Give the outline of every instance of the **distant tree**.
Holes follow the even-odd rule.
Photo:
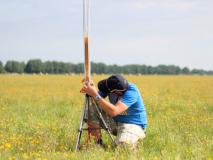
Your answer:
[[[69,68],[70,66],[70,64],[62,62],[53,61],[52,63],[53,65],[53,73],[61,74],[64,73],[70,73],[71,72],[71,68]]]
[[[84,64],[83,63],[79,63],[75,65],[74,66],[74,73],[84,73]]]
[[[3,64],[0,60],[0,73],[4,73],[4,69]]]
[[[150,66],[133,64],[121,66],[115,64],[113,65],[107,65],[103,63],[97,63],[91,62],[91,73],[102,74],[155,74],[173,75],[182,74],[190,74],[209,75],[213,75],[213,71],[208,71],[200,69],[194,69],[190,71],[187,67],[181,68],[177,66],[173,65],[166,65]],[[5,71],[9,73],[24,73],[22,72],[31,73],[47,73],[54,74],[75,73],[84,73],[84,64],[82,63],[75,64],[55,61],[47,61],[43,63],[40,59],[33,59],[28,61],[26,66],[24,62],[12,61],[7,61],[4,67],[3,66],[2,62],[0,60],[0,73],[4,72]]]
[[[12,73],[13,71],[13,65],[12,61],[7,61],[4,68],[6,72]]]
[[[74,73],[74,65],[71,63],[64,63],[64,73]]]
[[[189,74],[190,72],[190,70],[186,67],[184,67],[181,72],[183,74]]]
[[[63,70],[63,62],[58,62],[54,61],[53,63],[54,65],[54,69],[55,73],[64,73]]]
[[[43,64],[43,68],[42,66],[43,70],[42,72],[45,73],[51,73],[49,74],[54,73],[54,67],[52,62],[50,61],[45,62]]]
[[[150,74],[156,74],[156,68],[151,66],[147,66],[147,73]]]
[[[59,73],[66,73],[65,70],[65,65],[66,67],[65,63],[61,62],[58,63],[59,69]]]
[[[26,73],[41,73],[43,70],[43,65],[41,60],[39,59],[32,59],[34,60],[29,60],[26,65],[24,70],[25,70]]]
[[[76,73],[74,72],[75,66],[75,64],[71,63],[69,63],[70,71],[70,73]]]
[[[5,71],[11,73],[23,73],[24,71],[25,63],[24,62],[12,61],[7,61],[5,67]]]
[[[58,62],[56,61],[54,61],[52,62],[53,66],[53,72],[55,73],[59,73],[59,71]]]
[[[17,69],[17,73],[24,73],[25,63],[23,62],[19,62]]]
[[[100,74],[107,73],[107,66],[103,63],[97,63],[91,62],[91,69],[92,73]]]
[[[131,70],[128,65],[126,65],[122,67],[122,73],[125,74],[130,74],[131,72]],[[108,66],[107,65],[107,67],[108,67]]]
[[[190,72],[193,74],[203,75],[207,73],[203,70],[201,69],[194,69]]]
[[[156,68],[156,73],[159,74],[168,74],[168,67],[165,65],[158,65]]]
[[[140,73],[140,67],[137,65],[127,65],[128,69],[129,67],[129,72],[132,74],[136,74]]]
[[[110,74],[115,73],[113,74],[118,74],[122,72],[122,67],[115,64],[113,65],[108,65],[107,69],[106,70],[107,73]]]
[[[140,73],[143,74],[148,74],[148,67],[145,65],[140,65]]]
[[[213,71],[207,71],[208,76],[209,75],[213,75]]]
[[[180,67],[173,65],[168,65],[167,67],[167,71],[168,73],[166,74],[171,74],[176,75],[181,73],[181,71]]]

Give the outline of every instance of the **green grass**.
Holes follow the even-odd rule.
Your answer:
[[[148,117],[148,123],[147,136],[143,143],[138,143],[138,149],[134,151],[127,151],[120,148],[115,148],[111,147],[110,140],[104,132],[104,142],[109,147],[105,150],[92,144],[90,148],[84,149],[76,153],[74,151],[75,144],[84,98],[79,92],[81,85],[81,80],[82,76],[54,75],[0,75],[0,159],[103,159],[184,159],[213,159],[213,81],[213,77],[203,76],[127,76],[127,79],[137,84],[141,91],[147,109]],[[95,83],[106,76],[94,76]]]

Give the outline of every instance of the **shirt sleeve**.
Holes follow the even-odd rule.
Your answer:
[[[130,89],[132,90],[127,90],[121,98],[120,101],[125,104],[128,108],[134,104],[134,102],[135,104],[138,98],[138,95],[136,90]]]

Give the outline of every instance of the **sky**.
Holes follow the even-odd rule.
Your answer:
[[[89,30],[90,46],[90,60],[96,62],[102,62],[106,64],[115,64],[119,65],[132,64],[143,64],[155,66],[161,64],[173,64],[182,67],[186,66],[191,69],[195,68],[209,70],[213,70],[213,0],[90,0],[90,25]],[[53,60],[77,63],[84,62],[82,9],[83,4],[82,0],[23,0],[0,0],[0,60],[4,63],[8,60],[28,61],[30,59],[38,58],[44,61],[49,60]]]

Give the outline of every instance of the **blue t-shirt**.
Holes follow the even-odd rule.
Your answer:
[[[105,95],[99,91],[100,95],[105,98],[107,96],[109,97],[109,101],[113,104],[116,104],[118,100],[125,104],[128,108],[127,110],[120,114],[114,117],[113,116],[114,121],[124,123],[136,124],[141,126],[141,127],[145,129],[147,125],[147,119],[146,110],[140,93],[135,84],[129,83],[127,91],[126,90],[123,96],[119,97],[115,94],[111,93],[107,95]]]

